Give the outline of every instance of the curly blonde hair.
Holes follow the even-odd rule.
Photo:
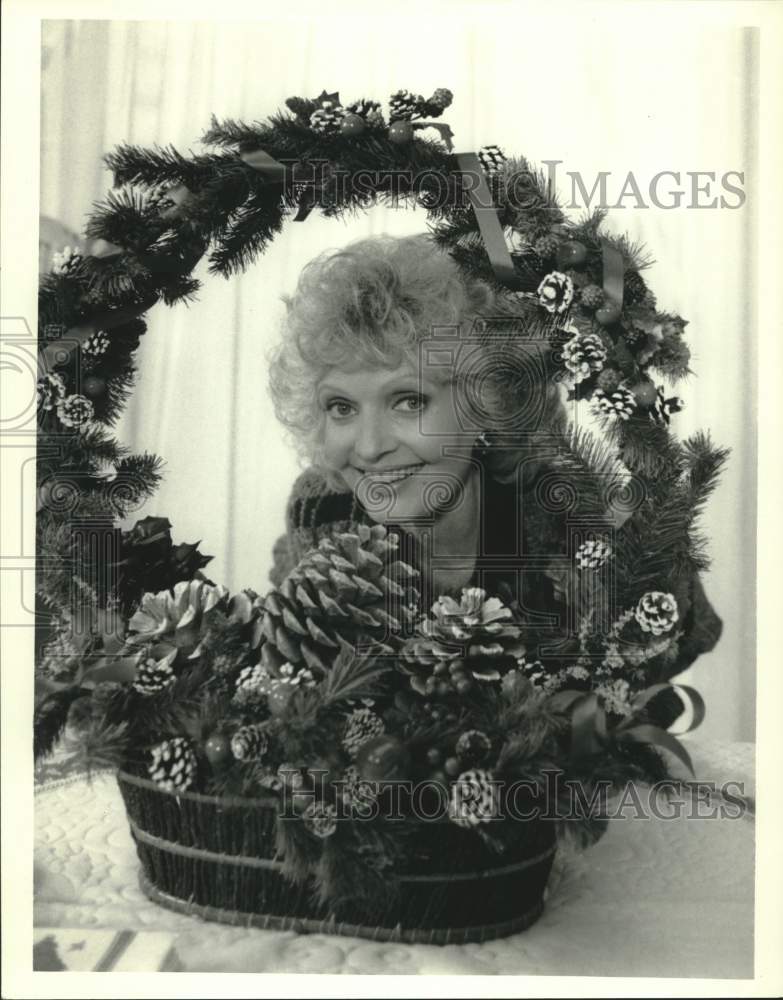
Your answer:
[[[441,336],[444,330],[459,342],[465,362],[442,372],[441,377],[452,380],[460,394],[462,412],[473,413],[474,437],[479,430],[521,434],[545,428],[563,409],[558,387],[551,377],[548,348],[540,338],[534,346],[518,331],[526,312],[517,298],[496,292],[485,282],[467,275],[446,250],[440,248],[427,233],[401,237],[384,234],[356,240],[341,249],[324,252],[304,266],[293,296],[281,296],[286,308],[280,343],[270,356],[269,387],[277,416],[290,433],[301,456],[324,474],[333,487],[344,488],[342,480],[322,463],[321,451],[324,414],[317,406],[315,388],[328,369],[341,366],[394,369],[406,363],[418,371],[422,343],[440,329],[433,347],[448,346]],[[500,451],[489,469],[503,479],[516,464],[507,449]]]

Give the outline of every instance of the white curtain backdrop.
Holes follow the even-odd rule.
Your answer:
[[[96,21],[51,21],[43,27],[41,213],[80,233],[92,202],[103,197],[111,181],[99,158],[118,142],[195,148],[212,115],[260,120],[283,106],[286,97],[338,90],[344,101],[364,96],[384,101],[401,86],[426,95],[447,86],[456,97],[442,118],[454,131],[456,151],[474,151],[489,142],[537,161],[559,160],[560,194],[570,200],[568,170],[581,172],[589,190],[599,171],[608,171],[609,197],[616,201],[627,173],[633,170],[648,205],[648,181],[661,170],[679,171],[685,195],[679,209],[636,208],[631,197],[609,214],[609,225],[645,242],[658,261],[647,274],[662,307],[686,316],[696,378],[677,389],[688,403],[673,425],[682,437],[701,427],[733,450],[732,461],[703,522],[712,540],[713,569],[704,579],[708,595],[726,624],[723,640],[682,679],[700,688],[709,705],[703,735],[729,739],[754,739],[755,647],[756,332],[751,307],[756,230],[752,194],[755,166],[754,31],[682,33],[647,27],[641,40],[627,27],[613,35],[585,20],[533,25],[529,8],[485,17],[478,7],[397,19],[358,15],[245,23]],[[154,451],[166,460],[164,484],[136,516],[168,515],[176,541],[196,541],[215,558],[206,571],[233,590],[248,585],[265,592],[273,542],[283,529],[283,508],[298,466],[277,425],[266,392],[266,352],[277,337],[283,291],[292,292],[301,266],[319,251],[374,232],[410,233],[427,228],[423,209],[377,209],[345,225],[313,215],[303,223],[291,223],[254,267],[232,281],[207,277],[197,303],[153,309],[138,355],[139,383],[116,433],[134,451]],[[691,208],[687,171],[744,171],[748,200],[740,210]]]

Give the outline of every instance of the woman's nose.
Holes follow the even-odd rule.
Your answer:
[[[397,444],[388,420],[379,415],[371,417],[368,415],[365,419],[361,420],[358,427],[353,449],[358,465],[365,467],[370,467],[376,464],[385,455],[394,451]]]

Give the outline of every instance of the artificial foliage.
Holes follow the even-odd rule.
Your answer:
[[[709,563],[697,521],[729,455],[701,432],[683,441],[673,433],[683,401],[671,389],[690,375],[685,319],[660,309],[643,273],[651,261],[644,248],[605,230],[602,210],[577,221],[567,219],[544,175],[525,159],[487,145],[476,157],[503,233],[511,276],[489,252],[446,124],[438,121],[453,97],[443,87],[428,97],[401,89],[383,106],[363,97],[343,106],[338,93],[287,100],[285,110],[253,124],[213,120],[199,154],[122,145],[106,157],[116,186],[88,218],[91,254],[63,248],[39,286],[38,600],[53,625],[38,636],[35,756],[49,754],[69,723],[85,766],[114,764],[171,792],[278,797],[277,849],[287,875],[333,903],[393,892],[389,873],[416,856],[426,830],[407,801],[402,824],[387,819],[391,784],[427,782],[444,807],[437,835],[513,854],[522,827],[508,817],[503,788],[519,780],[548,797],[547,774],[576,780],[586,796],[603,782],[654,781],[666,776],[671,755],[688,765],[685,749],[655,721],[654,706],[673,694],[662,682],[681,654],[694,603],[690,580]],[[555,594],[576,613],[554,633],[531,624],[514,594],[472,588],[421,607],[415,569],[397,557],[397,539],[380,526],[324,539],[265,597],[250,589],[232,595],[206,577],[198,542],[174,544],[166,517],[147,517],[126,528],[121,522],[155,491],[163,465],[155,455],[131,455],[110,433],[135,382],[134,356],[151,306],[187,301],[201,290],[192,269],[205,256],[212,274],[230,277],[260,257],[290,217],[303,223],[312,210],[333,218],[402,200],[425,208],[431,237],[468,274],[482,279],[516,304],[522,332],[545,337],[551,352],[553,374],[570,401],[587,400],[603,429],[593,434],[564,418],[548,427],[551,475],[578,487],[581,503],[606,527],[579,541],[569,567],[554,559],[543,572]],[[589,813],[557,824],[590,840],[604,828],[603,817]],[[594,621],[610,587],[613,619],[607,632]],[[541,521],[533,535],[557,550],[552,524]]]

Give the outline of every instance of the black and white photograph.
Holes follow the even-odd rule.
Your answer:
[[[4,997],[280,995],[771,996],[780,995],[780,690],[773,627],[779,612],[779,318],[772,299],[780,273],[780,5],[747,3],[481,3],[246,5],[6,2],[3,9],[2,532]]]

